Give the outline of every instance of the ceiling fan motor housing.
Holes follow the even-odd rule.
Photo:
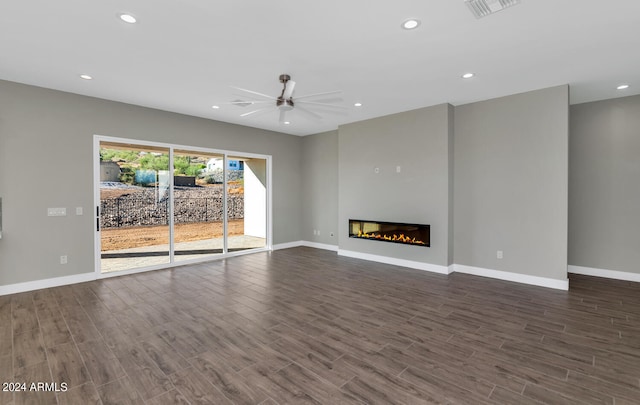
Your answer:
[[[285,99],[281,97],[277,99],[277,103],[276,104],[279,109],[284,111],[288,111],[293,109],[294,107],[294,103],[292,99]]]
[[[285,113],[294,109],[295,105],[293,97],[296,85],[296,82],[292,80],[290,74],[281,74],[278,79],[283,85],[282,92],[279,97],[273,97],[266,94],[240,88],[236,89],[268,99],[270,101],[250,101],[244,102],[241,100],[237,100],[231,103],[239,106],[250,105],[257,103],[272,103],[274,99],[276,102],[276,108],[280,114],[280,123],[289,124],[290,122],[285,120]],[[329,106],[333,105],[320,102],[309,101],[304,99],[338,93],[340,91],[333,91],[331,92],[309,94],[296,98],[300,105],[297,109],[302,113],[314,119],[321,119],[321,116],[304,108],[305,102],[312,105]],[[264,108],[259,108],[240,115],[243,117],[270,110],[269,106]]]

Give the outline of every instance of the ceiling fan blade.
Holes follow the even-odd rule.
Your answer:
[[[279,114],[279,122],[280,124],[284,124],[285,120],[285,110],[280,109]]]
[[[319,106],[335,108],[342,109],[346,109],[347,107],[340,105],[330,104],[326,103],[312,102],[312,101],[296,100],[296,103],[300,104],[300,103],[304,104],[315,105]]]
[[[265,111],[270,109],[268,108],[262,108],[255,110],[245,113],[241,114],[240,117],[244,117],[256,114],[257,113],[262,111],[263,112],[267,112]]]
[[[273,107],[269,107],[260,109],[260,111],[256,112],[257,113],[251,115],[251,119],[252,118],[264,115],[273,112],[278,108],[274,106]]]
[[[341,91],[333,91],[329,92],[317,93],[296,97],[296,100],[300,100],[303,99],[316,97],[320,96],[338,94],[343,92]]]
[[[229,86],[231,87],[238,90],[246,92],[252,94],[256,95],[270,99],[274,100],[277,98],[268,95],[250,90],[234,86]]]
[[[302,113],[315,120],[322,120],[322,116],[311,111],[305,108],[298,105],[297,105],[294,110],[296,110]]]
[[[256,104],[273,103],[273,101],[272,100],[268,100],[254,101],[247,100],[245,101],[234,101],[230,102],[220,103],[218,104],[229,105],[239,105],[252,104],[250,105]]]
[[[289,99],[292,97],[294,90],[296,82],[292,80],[288,80],[286,83],[286,87],[284,93],[283,92],[283,96],[285,99]]]
[[[319,99],[313,100],[314,102],[323,103],[328,103],[341,102],[345,100],[341,97],[332,97],[334,98]],[[305,100],[302,101],[305,102]]]

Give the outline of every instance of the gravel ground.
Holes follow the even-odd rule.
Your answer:
[[[162,244],[168,243],[168,226],[130,226],[121,228],[101,228],[101,250],[105,251]],[[212,222],[201,222],[176,224],[174,228],[175,232],[175,242],[186,242],[214,238],[222,236],[222,221]],[[102,200],[119,198],[132,199],[153,198],[156,190],[152,187],[134,186],[116,182],[101,182],[100,194]],[[212,185],[191,187],[175,187],[175,198],[222,198],[223,190],[221,183]],[[244,231],[244,219],[233,219],[228,222],[229,235],[242,235]],[[244,190],[242,186],[231,186],[228,194],[237,195],[243,194]]]
[[[138,227],[104,229],[101,232],[101,251],[108,251],[138,247],[168,244],[168,226],[142,226]],[[210,222],[208,223],[199,223],[179,224],[174,226],[175,234],[175,242],[185,242],[216,238],[222,236],[222,222]],[[230,220],[228,224],[229,236],[244,235],[244,220]]]

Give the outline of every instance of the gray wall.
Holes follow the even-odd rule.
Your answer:
[[[450,117],[452,110],[450,105],[445,104],[344,125],[339,128],[339,209],[338,224],[340,249],[446,266],[451,263],[449,242],[450,218]],[[348,238],[348,222],[349,218],[356,219],[431,224],[431,248],[426,248]],[[396,173],[396,166],[401,166],[401,173]],[[378,175],[373,171],[376,167],[380,168]]]
[[[334,245],[338,245],[338,224],[337,220],[338,216],[338,131],[333,131],[325,133],[303,137],[301,172],[303,176],[302,195],[302,211],[301,234],[303,240],[313,242]],[[319,230],[321,235],[314,235],[313,230]]]
[[[3,237],[0,241],[0,285],[85,273],[94,272],[93,197],[93,134],[273,155],[273,220],[274,244],[300,240],[301,205],[300,200],[302,139],[298,137],[92,98],[8,82],[0,81],[0,195],[3,199]],[[67,207],[67,217],[46,217],[46,207]],[[60,265],[58,257],[63,254],[68,255],[69,264]],[[83,206],[86,215],[76,217],[74,209]]]
[[[454,264],[454,221],[455,223],[454,213],[455,189],[454,184],[455,178],[454,174],[455,162],[455,110],[453,106],[449,105],[448,110],[448,189],[448,250],[447,254],[448,258],[448,265]]]
[[[563,280],[567,279],[568,175],[568,85],[551,88],[455,107],[454,164],[454,260],[457,264]],[[504,251],[504,258],[498,260],[495,253],[499,250]]]
[[[570,115],[569,222],[569,264],[600,269],[640,273],[640,251],[638,243],[640,236],[640,96],[622,98],[571,106]]]
[[[458,264],[565,280],[567,264],[639,273],[640,251],[636,246],[640,236],[640,189],[637,185],[640,174],[640,95],[572,106],[570,149],[568,145],[568,87],[563,86],[460,106],[441,105],[347,125],[338,130],[303,138],[7,82],[0,81],[0,195],[3,199],[3,237],[0,241],[0,285],[93,272],[93,231],[92,148],[93,134],[273,155],[274,244],[303,240],[336,245],[343,249],[443,265]],[[432,247],[427,249],[347,239],[347,220],[351,217],[432,224]],[[67,207],[69,216],[59,218],[46,216],[46,207]],[[61,253],[70,256],[68,265],[58,265]],[[85,216],[74,216],[76,206],[85,208]],[[503,260],[496,259],[497,249],[505,251]],[[397,165],[403,167],[400,174],[394,173]]]

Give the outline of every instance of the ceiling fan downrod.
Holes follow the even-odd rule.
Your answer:
[[[294,103],[291,97],[285,99],[285,93],[287,90],[287,84],[291,79],[290,75],[286,74],[282,74],[279,76],[279,80],[283,85],[282,94],[278,98],[276,104],[281,110],[290,110],[294,108]],[[291,89],[290,94],[293,93]]]

